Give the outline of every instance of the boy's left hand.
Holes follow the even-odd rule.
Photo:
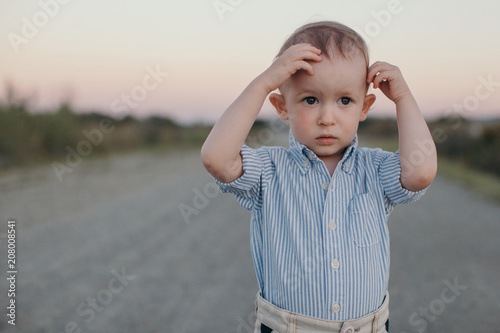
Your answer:
[[[403,97],[411,94],[410,90],[403,77],[399,68],[388,63],[377,61],[368,69],[367,80],[368,83],[373,83],[373,88],[375,89],[379,88],[389,99],[396,103]]]

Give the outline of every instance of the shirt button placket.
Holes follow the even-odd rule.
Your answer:
[[[329,187],[330,184],[328,182],[324,182],[322,186],[323,190],[328,191]]]
[[[335,222],[333,221],[334,220],[330,221],[329,225],[329,229],[333,231],[335,230],[337,226]]]

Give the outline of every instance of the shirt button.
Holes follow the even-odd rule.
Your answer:
[[[354,333],[354,330],[351,328],[349,328],[345,330],[344,333]]]
[[[335,230],[337,226],[335,222],[333,221],[332,220],[329,224],[329,229],[331,230]]]
[[[324,182],[326,183],[323,183],[322,188],[326,191],[327,191],[329,187],[329,183],[328,182]]]
[[[334,270],[335,269],[339,268],[340,264],[338,261],[339,260],[334,260],[331,262],[331,266]]]
[[[303,164],[304,168],[309,168],[310,166],[310,162],[306,161],[304,161]]]
[[[314,157],[313,153],[309,152],[308,154],[308,158],[311,160],[315,159],[314,158]]]
[[[336,313],[337,313],[339,312],[341,308],[340,305],[336,304],[335,303],[332,307],[332,311]]]
[[[349,162],[345,162],[346,169],[347,168],[351,167],[350,166],[350,163]]]

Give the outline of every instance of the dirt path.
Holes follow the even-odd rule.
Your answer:
[[[203,169],[197,151],[163,156],[151,153],[142,153],[85,161],[60,183],[50,167],[8,173],[0,176],[0,259],[6,263],[6,221],[11,217],[17,219],[18,271],[16,301],[16,328],[6,323],[7,289],[5,264],[0,273],[1,332],[200,332],[249,332],[253,323],[253,302],[257,287],[250,254],[249,237],[249,214],[237,205],[233,197],[216,192],[210,178]],[[500,323],[499,237],[500,233],[500,206],[465,189],[438,178],[424,198],[416,204],[398,208],[390,219],[392,247],[391,284],[391,332],[450,332],[495,331]]]

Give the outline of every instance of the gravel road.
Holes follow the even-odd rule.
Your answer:
[[[84,161],[60,182],[50,166],[9,172],[0,175],[0,257],[2,262],[0,276],[0,331],[9,332],[250,332],[254,320],[253,305],[257,284],[250,255],[249,236],[249,214],[239,206],[231,195],[219,194],[202,166],[197,152],[173,153],[167,155],[143,152]],[[392,259],[390,289],[391,332],[500,332],[500,205],[439,176],[424,198],[415,204],[397,208],[390,219]],[[7,323],[8,285],[6,281],[7,239],[7,219],[17,219],[16,327]]]

